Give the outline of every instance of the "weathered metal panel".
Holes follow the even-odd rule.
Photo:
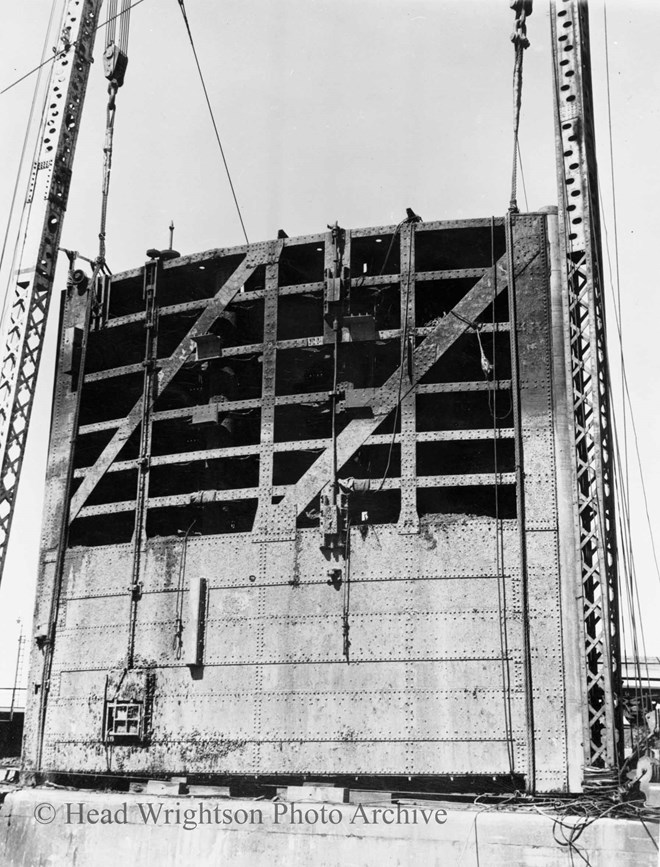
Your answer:
[[[66,773],[430,776],[526,777],[528,789],[561,790],[568,786],[561,607],[562,575],[558,553],[557,406],[565,402],[553,365],[545,216],[530,215],[514,222],[514,281],[509,280],[502,219],[387,227],[318,235],[165,262],[158,274],[159,333],[160,372],[158,390],[144,402],[131,365],[119,365],[115,347],[148,323],[141,294],[142,270],[114,276],[108,325],[87,334],[93,365],[83,383],[74,459],[77,488],[50,505],[71,518],[68,544],[41,580],[58,588],[49,694],[32,722],[32,738],[44,751],[29,751],[28,762]],[[103,722],[109,701],[139,705],[145,736],[130,742],[109,738]],[[319,496],[336,486],[339,507],[335,531],[321,530]],[[70,419],[51,456],[53,472],[69,471],[59,444],[73,441]],[[193,337],[215,334],[213,358],[195,358]],[[354,340],[336,340],[329,315],[355,327]],[[525,464],[518,486],[513,445],[519,441]],[[506,290],[516,292],[516,322],[509,321]],[[143,477],[138,491],[127,471],[139,463]]]

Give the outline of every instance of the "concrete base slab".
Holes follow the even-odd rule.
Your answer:
[[[123,863],[143,867],[212,867],[272,867],[278,865],[309,867],[420,867],[544,867],[585,862],[598,867],[658,867],[658,823],[606,818],[591,823],[575,840],[573,852],[567,840],[579,819],[563,819],[561,828],[550,813],[491,808],[481,805],[462,807],[439,803],[435,805],[351,804],[243,800],[42,789],[19,790],[7,796],[0,810],[0,862],[7,867],[30,867],[47,864],[51,867],[111,867]]]

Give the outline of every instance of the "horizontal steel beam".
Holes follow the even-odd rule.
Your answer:
[[[169,465],[186,464],[193,462],[259,455],[262,447],[260,443],[248,445],[210,449],[205,449],[154,456],[150,461],[151,468]],[[416,433],[416,441],[422,443],[458,441],[492,440],[494,431],[490,428],[484,429],[429,431]],[[329,446],[332,441],[328,438],[275,442],[272,451],[279,453],[294,453],[313,450],[321,451]],[[370,436],[364,446],[387,445],[400,442],[400,434],[380,434]],[[109,473],[135,470],[138,462],[133,460],[114,462],[108,469]],[[498,439],[512,439],[514,435],[514,428],[502,428],[495,432]],[[83,478],[91,467],[85,467],[74,470],[74,478]]]
[[[466,279],[480,279],[488,269],[484,268],[472,268],[468,269],[452,269],[417,272],[416,281],[428,281]],[[406,276],[398,273],[384,275],[356,275],[355,280],[359,285],[353,286],[355,290],[365,287],[396,284]],[[160,307],[159,313],[161,317],[202,310],[209,304],[212,299],[198,299],[192,301]],[[300,284],[280,286],[278,292],[279,297],[311,294],[315,292],[323,293],[325,284],[322,280]],[[144,321],[144,311],[110,318],[104,328],[113,328]],[[239,292],[231,303],[238,304],[264,298],[264,290],[257,289],[245,292]],[[182,287],[182,294],[185,294],[185,287]],[[115,277],[115,282],[122,278]],[[130,276],[135,276],[131,271]]]
[[[143,370],[142,362],[120,366],[90,373],[85,376],[85,384],[134,374],[142,374]],[[323,336],[306,337],[277,341],[276,346],[277,350],[307,349],[311,348],[328,349]],[[224,347],[220,351],[219,359],[261,353],[264,346],[263,342]],[[481,333],[510,332],[510,323],[506,323],[485,323],[480,329]],[[400,339],[401,329],[391,329],[378,332],[377,340],[383,341]],[[435,326],[421,326],[414,328],[410,328],[409,333],[414,336],[430,336],[434,331]]]
[[[457,392],[487,391],[492,388],[499,390],[509,390],[512,382],[507,379],[491,382],[483,380],[446,383],[418,384],[415,390],[417,394],[433,394]],[[276,406],[325,403],[329,400],[328,391],[279,396],[275,398]],[[216,407],[220,413],[260,408],[261,404],[260,398],[242,400],[217,402],[203,405]],[[99,422],[79,427],[79,436],[118,428],[123,422],[123,418]],[[185,407],[176,409],[154,412],[154,421],[191,418],[195,407]]]
[[[152,497],[148,501],[148,508],[176,507],[242,500],[258,498],[259,486],[237,489],[207,490],[198,492]],[[515,473],[489,473],[467,474],[417,476],[416,481],[417,488],[438,488],[507,485],[514,485],[516,480]],[[130,500],[84,507],[79,512],[80,518],[123,512],[132,512],[135,508],[135,500]],[[401,487],[401,478],[384,479],[382,489],[378,482],[378,491],[383,490],[395,490]],[[286,496],[295,486],[273,486],[272,492],[274,497]]]

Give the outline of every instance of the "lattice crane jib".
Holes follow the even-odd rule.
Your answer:
[[[20,233],[22,247],[17,267],[10,277],[0,383],[0,577],[4,566],[17,489],[24,456],[55,273],[57,255],[70,186],[72,167],[102,0],[68,0],[63,14],[61,35],[49,80],[44,115],[41,122],[35,160],[32,164]]]
[[[618,766],[622,745],[618,699],[619,655],[615,521],[614,517],[611,427],[601,264],[602,260],[590,60],[588,8],[581,0],[551,0],[551,11],[559,214],[565,265],[563,269],[564,290],[567,306],[567,340],[573,401],[573,417],[576,513],[578,525],[580,586],[578,596],[581,612],[585,674],[585,764],[588,769],[614,769]]]

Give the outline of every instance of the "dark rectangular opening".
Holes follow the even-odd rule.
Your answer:
[[[167,358],[171,356],[186,336],[192,326],[200,315],[200,311],[184,311],[177,314],[160,316],[158,320],[157,355],[159,359]]]
[[[398,478],[400,474],[400,445],[396,444],[370,445],[362,446],[340,469],[340,478],[372,479],[372,483],[379,483],[385,478]]]
[[[279,262],[279,286],[299,285],[314,282],[321,282],[324,278],[324,240],[306,244],[284,245]]]
[[[112,438],[115,432],[114,428],[85,434],[78,434],[76,439],[73,463],[74,469],[90,466],[95,462]]]
[[[495,473],[495,457],[494,440],[467,440],[459,441],[425,442],[417,443],[416,452],[416,467],[418,476],[488,473]],[[514,444],[513,439],[499,439],[497,443],[497,472],[511,472],[515,469]]]
[[[162,411],[198,406],[210,402],[220,402],[227,400],[257,398],[261,392],[261,378],[262,374],[260,356],[256,354],[216,359],[204,362],[190,362],[180,369],[156,400],[155,410]]]
[[[200,426],[192,426],[189,419],[171,419],[155,422],[152,431],[152,445],[151,452],[153,456],[179,454],[204,450],[211,447],[207,444],[208,440],[208,433]]]
[[[348,310],[351,315],[362,314],[367,314],[375,316],[375,323],[377,331],[398,329],[400,325],[400,288],[398,283],[394,284],[371,286],[362,284],[359,275],[353,282],[350,290]]]
[[[489,304],[487,308],[476,319],[476,323],[503,323],[509,321],[509,299],[507,290],[503,290],[497,296],[494,303]]]
[[[209,490],[223,490],[259,486],[259,455],[241,457],[225,458],[151,467],[149,494],[153,497],[167,496]]]
[[[351,237],[351,278],[359,281],[360,276],[371,276],[399,274],[400,270],[400,233],[394,235],[388,234],[360,237]]]
[[[144,321],[140,321],[123,325],[115,328],[104,329],[89,332],[85,362],[85,373],[92,373],[141,362],[145,355],[145,326]]]
[[[85,383],[82,390],[79,423],[83,425],[123,418],[131,411],[142,394],[143,376],[141,372]]]
[[[291,485],[296,483],[315,461],[320,453],[320,450],[306,450],[297,452],[279,452],[274,454],[273,461],[273,485]]]
[[[237,500],[178,507],[153,508],[148,511],[146,528],[148,537],[180,535],[193,523],[193,532],[204,535],[234,533],[251,531],[258,503],[256,499]]]
[[[276,375],[276,393],[282,395],[331,390],[333,382],[333,350],[327,346],[318,348],[279,350],[277,354]]]
[[[470,329],[456,340],[420,380],[421,384],[478,381],[483,381],[485,377],[483,366],[484,359],[492,368],[488,376],[495,376],[499,379],[509,379],[511,375],[510,341],[508,332],[478,333]]]
[[[505,227],[501,224],[494,226],[492,234],[490,226],[469,226],[415,232],[415,263],[417,272],[427,271],[490,267],[495,262],[505,253]]]
[[[126,501],[134,501],[136,497],[138,475],[136,470],[123,470],[115,472],[106,472],[100,479],[88,497],[86,504],[90,506]]]
[[[204,450],[257,444],[260,440],[260,416],[259,409],[239,413],[235,412],[225,413],[219,412],[217,421],[201,424],[192,424],[190,418],[163,419],[154,422],[152,433],[152,452],[153,456],[175,454]]]
[[[208,327],[205,333],[217,335],[220,339],[219,344],[221,351],[233,347],[258,344],[263,344],[264,310],[264,303],[262,298],[255,298],[244,302],[229,304]],[[189,316],[190,321],[181,335],[182,340],[198,313]],[[173,352],[178,344],[172,341],[170,352]]]
[[[374,435],[388,434],[393,433],[399,433],[401,429],[401,415],[400,406],[397,406],[386,416],[382,423],[378,426],[374,432]]]
[[[264,301],[260,298],[253,299],[229,304],[225,311],[230,322],[233,318],[235,329],[235,333],[233,337],[233,344],[228,343],[225,345],[241,345],[257,343],[262,343],[264,338]],[[223,321],[218,319],[219,326],[214,326],[209,330],[213,333],[222,333]]]
[[[347,343],[339,345],[339,363],[338,382],[357,388],[377,388],[384,384],[387,380],[400,366],[400,341],[396,339],[390,339],[385,341],[357,343]]]
[[[289,340],[312,336],[321,336],[324,330],[323,311],[323,298],[320,292],[315,295],[309,294],[303,295],[283,296],[278,300],[277,340]],[[271,335],[267,335],[268,339],[271,339]]]
[[[397,523],[399,519],[401,498],[399,489],[373,491],[352,494],[349,499],[349,517],[351,526],[360,528],[360,532],[366,537],[372,530],[372,525],[388,524]]]
[[[136,275],[128,278],[116,277],[111,280],[108,312],[110,318],[133,314],[144,310],[144,300],[143,296],[144,282],[143,270]]]
[[[418,280],[415,285],[416,317],[416,326],[432,325],[438,318],[444,318],[465,296],[478,281],[478,278],[460,278],[462,279],[432,280]]]
[[[494,517],[498,515],[500,519],[516,519],[516,485],[500,485],[496,486],[463,486],[440,488],[422,488],[417,490],[417,508],[420,517],[453,514]]]
[[[163,307],[193,301],[211,298],[218,292],[246,257],[242,252],[221,258],[183,265],[174,264],[162,270],[158,277],[156,292],[156,300],[159,307]]]
[[[117,461],[122,461],[135,460],[140,456],[141,434],[141,422],[131,434],[122,447],[117,456]]]
[[[492,429],[494,424],[493,414],[496,415],[496,424],[498,428],[510,428],[513,424],[510,390],[501,389],[493,391],[452,392],[433,394],[418,394],[416,402],[417,408],[417,431],[488,429]]]
[[[280,406],[275,407],[275,442],[286,442],[310,439],[321,439],[330,437],[332,426],[332,409],[330,400],[314,405],[297,404]]]
[[[165,389],[157,397],[155,403],[155,411],[163,411],[195,406],[208,401],[205,395],[203,372],[200,365],[189,363],[179,369]]]
[[[133,511],[77,518],[70,525],[68,543],[69,547],[84,546],[117,545],[130,542],[133,536],[135,517]]]
[[[266,266],[262,264],[257,266],[249,277],[248,277],[243,286],[243,292],[247,293],[257,291],[262,291],[265,289],[266,271]]]

